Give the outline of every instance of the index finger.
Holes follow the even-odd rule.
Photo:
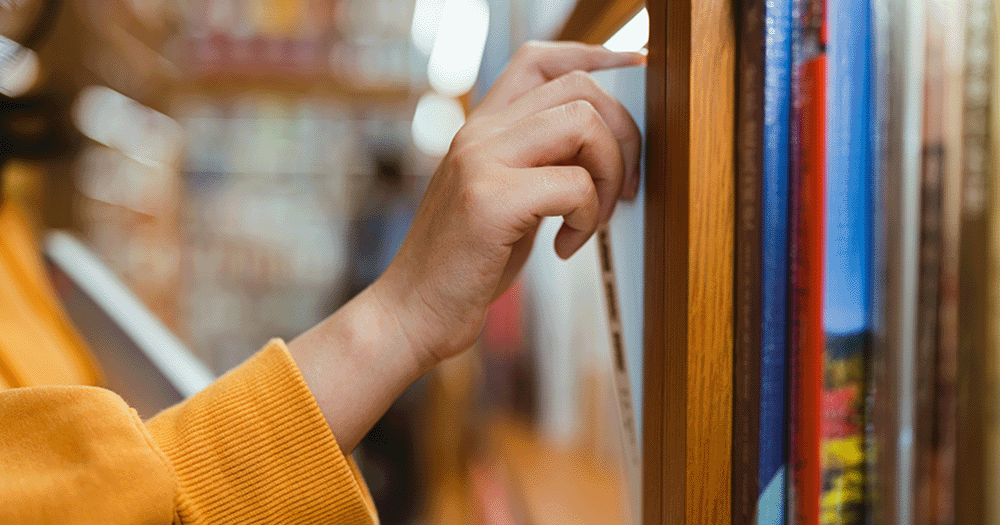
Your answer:
[[[592,71],[611,68],[641,65],[645,63],[646,57],[641,53],[612,51],[600,45],[591,45],[574,42],[529,42],[521,47],[486,95],[477,110],[489,114],[500,110],[529,91],[549,81],[575,70]]]

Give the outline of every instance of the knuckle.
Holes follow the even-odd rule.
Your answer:
[[[567,192],[572,196],[575,201],[581,204],[587,204],[591,198],[596,198],[596,190],[590,175],[586,169],[578,166],[569,167],[566,176]]]
[[[528,59],[537,55],[540,51],[542,47],[542,42],[535,40],[530,40],[521,45],[521,46],[516,53],[517,58],[522,59]]]
[[[471,123],[468,122],[458,130],[452,139],[451,146],[453,148],[461,148],[465,145],[470,143],[470,139],[474,134],[471,128]]]
[[[597,86],[596,80],[588,73],[582,70],[574,70],[563,75],[565,82],[581,91],[593,91]]]
[[[471,181],[463,187],[461,194],[461,198],[465,209],[474,212],[481,212],[492,202],[493,198],[494,189],[489,181],[485,180],[478,180],[476,181]]]
[[[591,102],[582,99],[578,99],[567,104],[566,108],[569,113],[572,120],[589,128],[600,124],[600,116],[596,109]]]
[[[474,143],[453,141],[452,146],[452,151],[450,155],[450,160],[452,165],[459,173],[464,174],[469,173],[474,171],[480,162],[481,152],[479,147]]]

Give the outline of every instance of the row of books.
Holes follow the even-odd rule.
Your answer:
[[[1000,395],[1000,179],[995,164],[1000,148],[1000,105],[992,100],[1000,78],[993,74],[993,56],[1000,42],[995,30],[1000,4],[992,0],[749,0],[741,3],[738,77],[736,319],[734,375],[733,523],[854,524],[1000,523],[1000,437],[995,414]]]
[[[261,37],[238,39],[222,33],[188,38],[178,58],[193,77],[236,76],[251,78],[279,78],[326,80],[336,81],[356,90],[400,90],[408,87],[416,69],[410,64],[411,52],[409,39],[404,37],[386,38],[361,43],[337,38],[315,39],[277,39]]]

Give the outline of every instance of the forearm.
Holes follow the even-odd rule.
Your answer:
[[[332,315],[289,343],[288,348],[318,404],[344,454],[349,454],[402,391],[435,364],[414,349],[400,323],[400,307],[385,291],[383,278],[353,299]]]
[[[403,390],[436,363],[468,348],[479,334],[489,304],[513,282],[530,253],[540,219],[546,216],[564,216],[564,224],[554,242],[558,254],[568,258],[611,214],[624,188],[630,198],[638,190],[640,137],[638,128],[624,107],[583,71],[642,64],[644,56],[634,53],[615,53],[597,45],[532,43],[521,48],[507,72],[493,86],[459,131],[429,184],[410,231],[389,269],[376,283],[336,313],[287,345],[341,448],[348,454]]]

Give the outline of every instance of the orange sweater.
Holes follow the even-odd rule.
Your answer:
[[[27,235],[22,216],[7,205],[0,209],[0,523],[149,524],[282,523],[291,524],[338,523],[358,524],[377,523],[373,503],[354,464],[342,454],[315,401],[282,341],[274,339],[258,354],[198,394],[144,423],[120,397],[105,389],[82,385],[96,382],[99,377],[43,279],[41,263]],[[74,386],[53,386],[56,382],[78,384]]]

